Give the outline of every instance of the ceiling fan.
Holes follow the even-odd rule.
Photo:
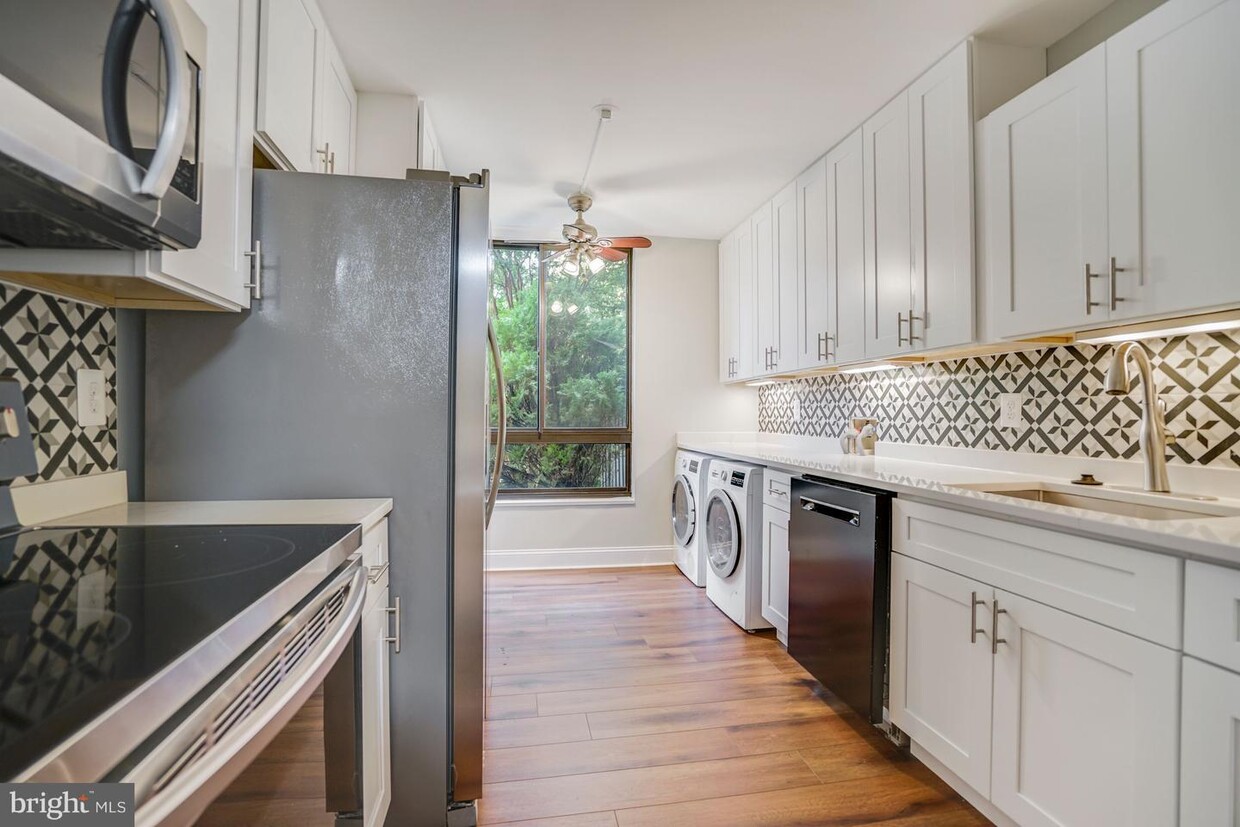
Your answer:
[[[600,237],[597,228],[585,221],[584,214],[592,206],[593,200],[586,192],[586,183],[604,125],[613,115],[615,107],[604,103],[596,107],[599,117],[583,177],[577,191],[567,198],[568,205],[577,215],[572,223],[561,225],[564,242],[547,247],[548,253],[544,258],[544,262],[557,263],[566,275],[598,274],[610,262],[624,261],[628,254],[625,249],[648,248],[652,244],[648,238],[636,236],[620,237]]]

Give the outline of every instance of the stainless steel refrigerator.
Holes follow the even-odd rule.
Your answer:
[[[149,500],[393,497],[390,525],[390,594],[401,596],[401,649],[391,661],[392,800],[387,825],[436,825],[470,819],[468,803],[481,795],[483,702],[483,569],[486,457],[488,206],[487,174],[452,179],[445,173],[410,173],[410,180],[256,171],[254,192],[254,238],[261,241],[262,298],[245,314],[150,312],[146,323],[146,495]]]

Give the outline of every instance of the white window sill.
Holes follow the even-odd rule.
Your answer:
[[[633,496],[605,497],[516,497],[505,498],[501,496],[495,503],[496,510],[532,508],[561,507],[616,507],[631,506],[635,504],[635,500]]]

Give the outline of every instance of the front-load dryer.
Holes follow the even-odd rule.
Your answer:
[[[701,508],[706,487],[705,482],[709,458],[700,454],[682,450],[677,452],[671,499],[672,525],[675,543],[675,555],[676,565],[695,586],[704,587],[706,583],[706,559],[701,547],[700,521],[705,512]]]
[[[704,555],[707,561],[706,584],[707,597],[741,628],[748,630],[770,628],[771,624],[764,619],[761,612],[762,542],[762,468],[729,460],[712,459],[708,467],[707,492],[702,510],[701,527]]]

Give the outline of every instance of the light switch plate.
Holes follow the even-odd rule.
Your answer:
[[[77,415],[79,425],[86,427],[99,427],[106,425],[106,385],[102,370],[81,368],[77,372],[76,379],[77,401]]]
[[[1004,393],[999,396],[1000,409],[999,424],[1000,428],[1018,428],[1024,425],[1023,413],[1023,396],[1019,393]]]

